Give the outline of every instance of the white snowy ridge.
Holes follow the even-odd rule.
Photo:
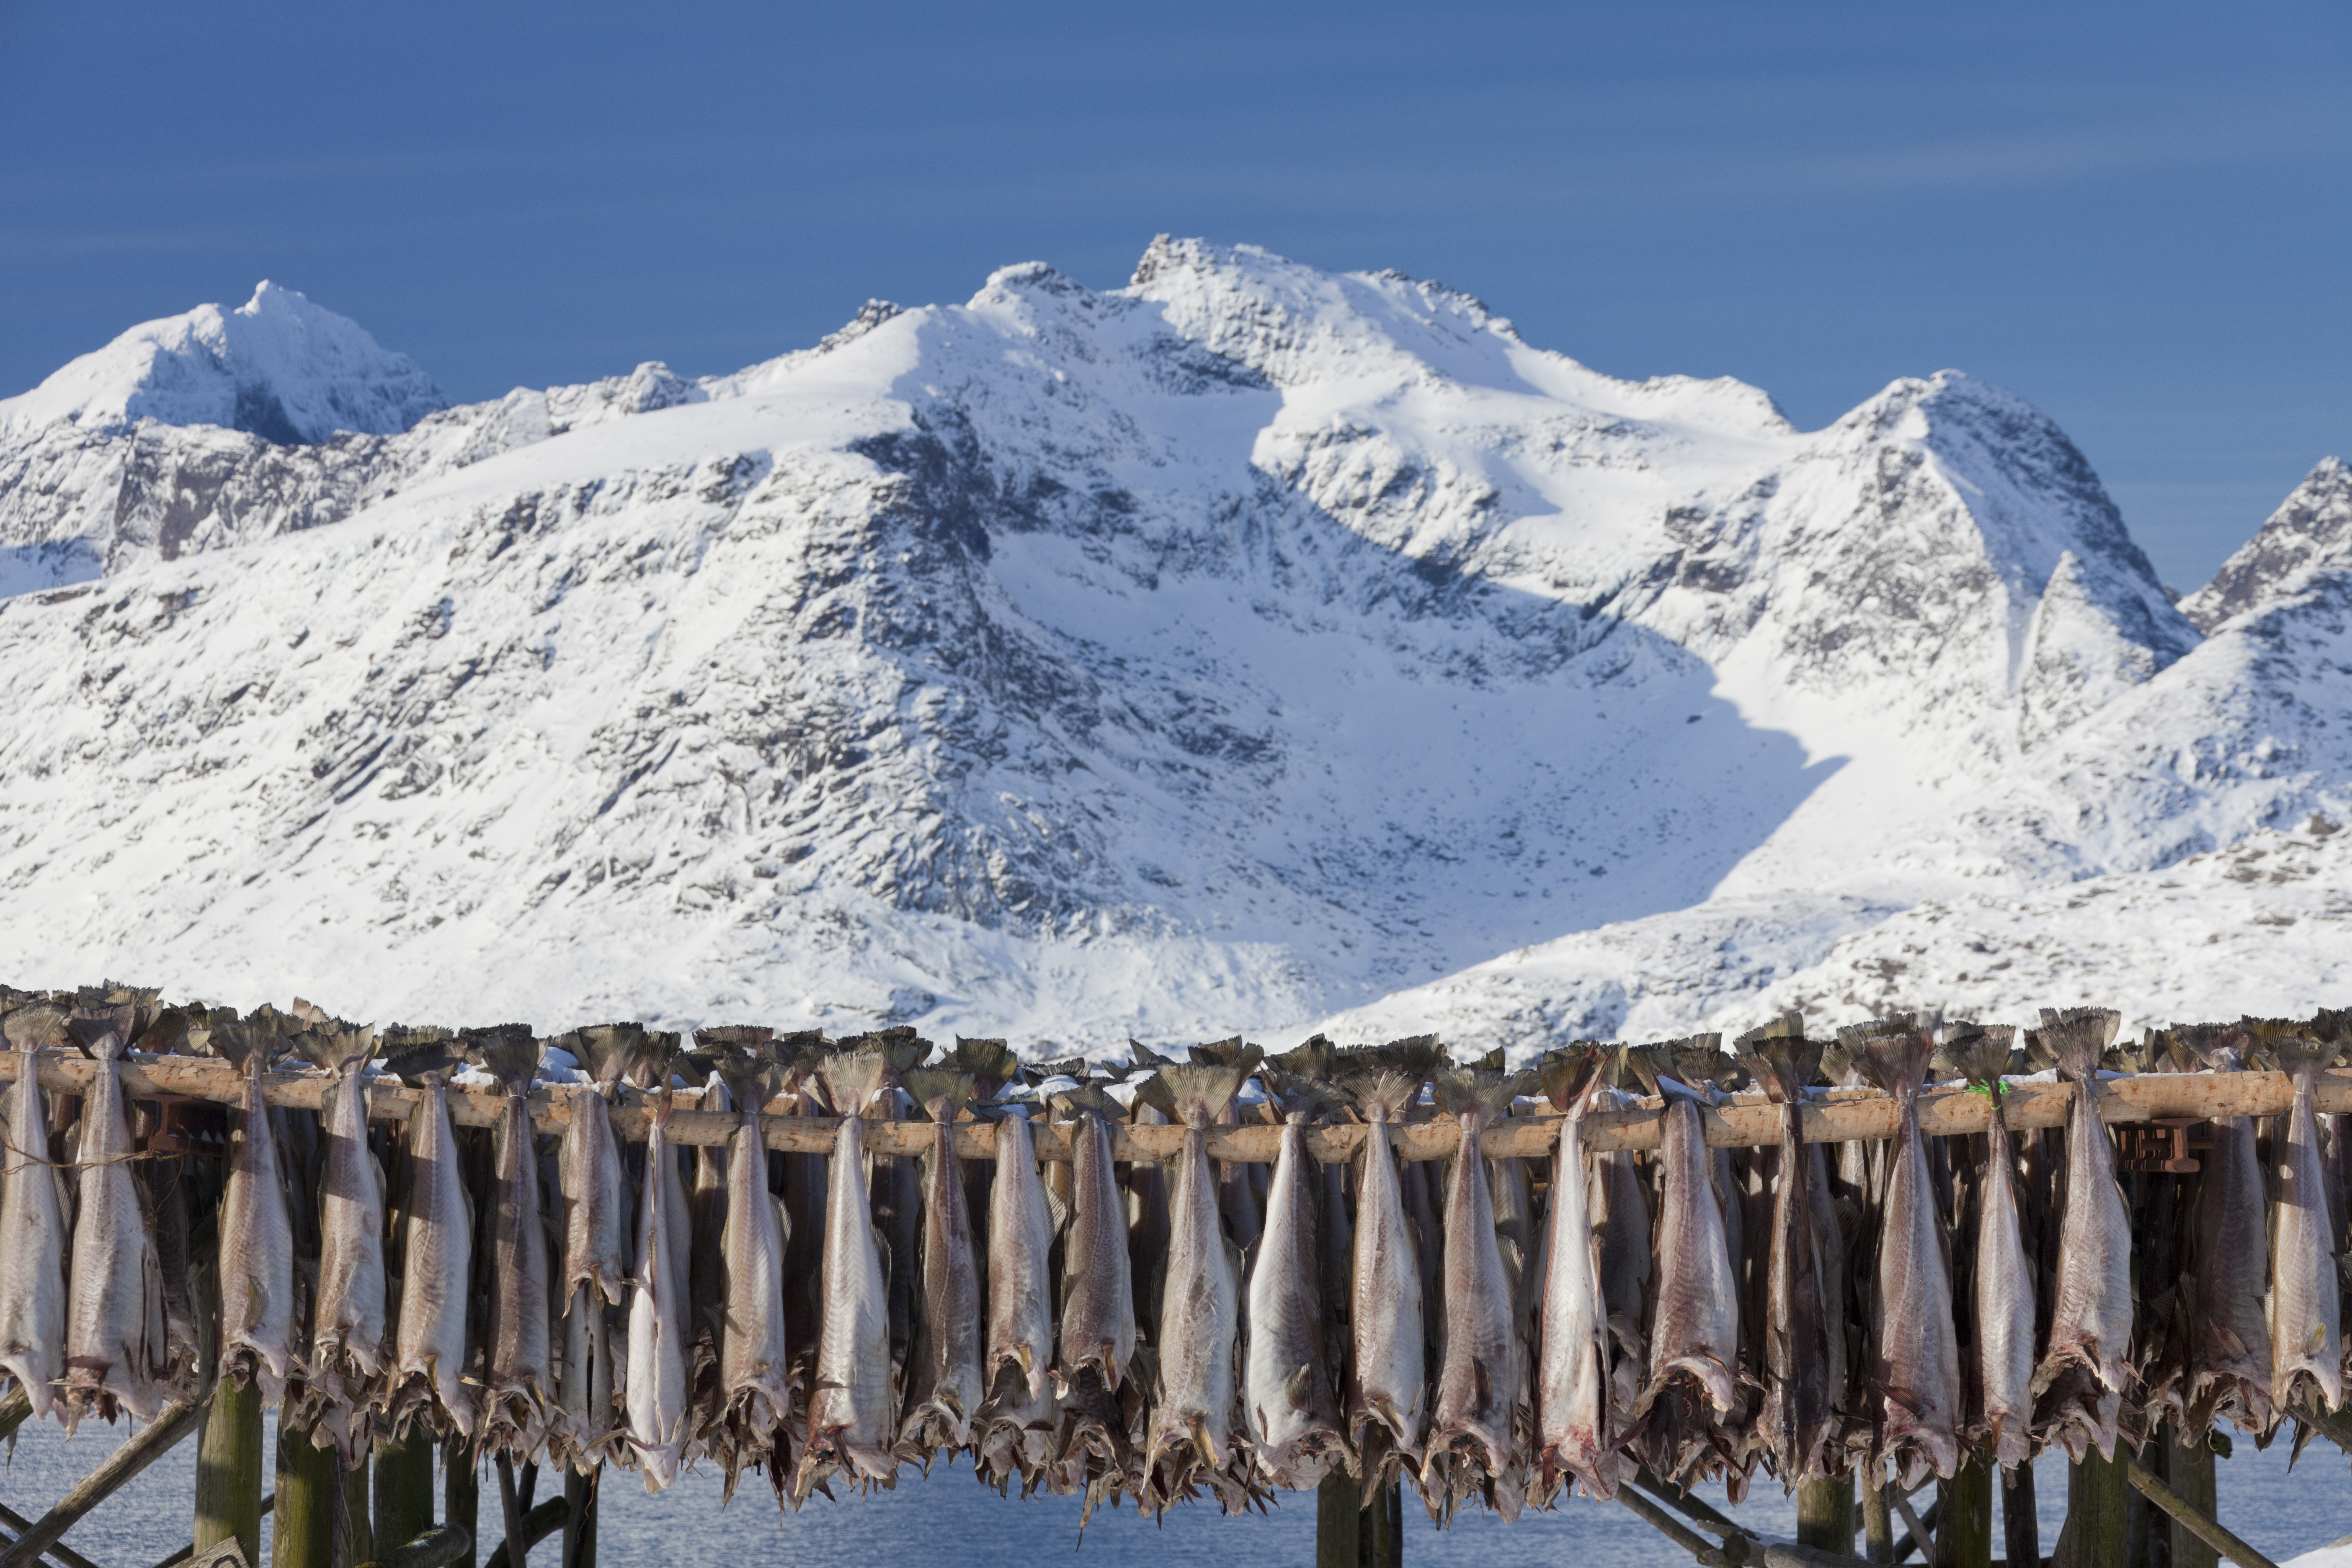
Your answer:
[[[2139,1022],[2335,1003],[2352,762],[2352,474],[2326,461],[2214,581],[2174,608],[2082,455],[2028,404],[1956,372],[1899,382],[1822,431],[1795,430],[1764,393],[1733,381],[1618,381],[1527,342],[1475,299],[1399,274],[1324,273],[1255,248],[1160,238],[1124,289],[1093,291],[1038,263],[1001,269],[963,306],[871,307],[814,349],[694,383],[663,368],[457,408],[356,326],[281,289],[135,330],[0,412],[0,927],[23,984],[123,976],[230,1001],[301,993],[355,1017],[763,1022],[1006,1035],[1035,1052],[1219,1037],[1442,1033],[1465,1049],[1748,1024],[1789,1005],[1824,1017],[1937,1004],[2015,1017],[2042,1004],[2116,1004]]]

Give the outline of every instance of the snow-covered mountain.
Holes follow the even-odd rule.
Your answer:
[[[814,349],[692,384],[662,368],[455,409],[353,327],[281,290],[139,331],[0,409],[0,536],[19,595],[0,604],[0,928],[25,973],[134,973],[221,995],[303,994],[374,1016],[758,1016],[851,1027],[877,1017],[1059,1044],[1436,1023],[1461,1037],[1519,1042],[1752,1010],[1861,942],[1959,900],[2013,905],[2087,879],[2143,874],[2336,807],[2347,772],[2317,717],[2336,696],[2326,524],[2305,522],[2200,642],[2063,433],[2015,397],[1952,372],[1894,385],[1824,431],[1796,431],[1763,393],[1732,381],[1618,381],[1529,343],[1475,299],[1395,274],[1328,274],[1255,249],[1160,239],[1124,289],[1090,291],[1041,264],[1003,268],[964,306],[873,307]],[[289,300],[383,363],[331,406],[398,411],[263,433],[161,395],[130,342],[173,343]],[[325,360],[287,353],[278,405],[316,409]]]

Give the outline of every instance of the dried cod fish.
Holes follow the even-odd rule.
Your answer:
[[[584,1471],[615,1454],[625,1427],[615,1410],[616,1381],[609,1309],[626,1300],[630,1200],[626,1173],[608,1114],[622,1079],[646,1047],[646,1032],[635,1022],[585,1027],[566,1039],[592,1080],[590,1090],[571,1098],[571,1116],[558,1147],[558,1182],[564,1222],[561,1287],[563,1301],[564,1352],[559,1376],[560,1457]]]
[[[2065,1445],[2076,1463],[2093,1444],[2105,1458],[2113,1457],[2123,1394],[2128,1386],[2134,1308],[2130,1279],[2131,1245],[2129,1215],[2115,1174],[2113,1142],[2097,1110],[2099,1065],[2121,1019],[2114,1010],[2082,1008],[2042,1011],[2041,1042],[2074,1090],[2065,1132],[2065,1198],[2048,1346],[2032,1379],[2035,1396],[2054,1394],[2036,1414],[2041,1426]],[[2060,1384],[2071,1367],[2082,1374]]]
[[[464,1037],[501,1086],[502,1102],[493,1131],[494,1187],[488,1293],[488,1339],[479,1441],[484,1450],[535,1459],[544,1445],[552,1412],[557,1409],[551,1343],[548,1246],[529,1098],[540,1057],[540,1047],[530,1025],[512,1024],[466,1031]]]
[[[652,1493],[673,1484],[683,1464],[689,1436],[691,1349],[687,1322],[690,1219],[683,1183],[667,1136],[674,1102],[668,1069],[675,1052],[670,1041],[651,1039],[639,1059],[640,1070],[654,1086],[654,1112],[647,1136],[644,1183],[638,1202],[635,1256],[630,1288],[626,1371],[623,1384],[628,1442]]]
[[[1653,1216],[1649,1193],[1636,1150],[1623,1149],[1595,1154],[1589,1195],[1591,1226],[1600,1247],[1601,1287],[1611,1343],[1611,1402],[1621,1417],[1619,1431],[1626,1430],[1646,1378],[1649,1310],[1653,1271]],[[1631,1047],[1620,1047],[1601,1070],[1602,1086],[1593,1092],[1599,1109],[1620,1109],[1628,1098],[1612,1080],[1631,1072]]]
[[[473,1390],[466,1384],[473,1221],[464,1167],[447,1110],[447,1079],[457,1055],[448,1031],[395,1028],[385,1030],[386,1068],[404,1084],[422,1089],[422,1099],[411,1116],[399,1314],[386,1414],[398,1432],[420,1416],[434,1429],[472,1436],[478,1417]]]
[[[781,1497],[790,1471],[790,1421],[793,1382],[783,1314],[782,1278],[784,1238],[782,1206],[769,1190],[767,1152],[761,1110],[780,1086],[782,1076],[766,1051],[764,1040],[730,1040],[718,1067],[740,1121],[729,1148],[727,1212],[721,1237],[723,1313],[719,1351],[719,1412],[709,1445],[727,1473],[724,1497],[730,1497],[743,1468],[762,1465]]]
[[[1348,1054],[1341,1080],[1368,1125],[1360,1154],[1349,1316],[1352,1337],[1345,1413],[1367,1500],[1379,1493],[1403,1467],[1418,1474],[1423,1447],[1426,1380],[1423,1270],[1413,1227],[1407,1215],[1391,1131],[1420,1098],[1431,1056],[1418,1046]]]
[[[1632,1467],[1619,1450],[1611,1380],[1611,1333],[1602,1282],[1602,1245],[1593,1223],[1583,1122],[1606,1058],[1595,1048],[1572,1048],[1563,1059],[1546,1062],[1541,1083],[1552,1109],[1563,1116],[1553,1166],[1553,1180],[1536,1328],[1536,1471],[1539,1495],[1547,1503],[1573,1479],[1597,1499],[1610,1500]]]
[[[1448,1515],[1460,1502],[1475,1498],[1511,1521],[1523,1507],[1529,1480],[1528,1441],[1531,1419],[1526,1349],[1516,1309],[1523,1258],[1509,1255],[1499,1233],[1481,1137],[1505,1113],[1525,1080],[1503,1070],[1439,1065],[1432,1077],[1438,1109],[1457,1119],[1461,1136],[1446,1184],[1443,1260],[1444,1338],[1430,1438],[1423,1464],[1422,1489],[1434,1516]]]
[[[1171,1235],[1161,1321],[1157,1326],[1160,1381],[1147,1430],[1142,1493],[1147,1508],[1162,1508],[1204,1480],[1232,1513],[1246,1505],[1246,1461],[1232,1440],[1236,1398],[1236,1346],[1240,1327],[1238,1284],[1240,1259],[1221,1222],[1218,1179],[1206,1154],[1206,1134],[1255,1068],[1258,1053],[1247,1049],[1225,1064],[1187,1063],[1163,1068],[1150,1087],[1166,1112],[1184,1128],[1183,1142],[1171,1171]]]
[[[2252,1026],[2258,1041],[2274,1054],[2294,1085],[2294,1100],[2285,1118],[2284,1147],[2278,1153],[2279,1187],[2273,1211],[2270,1326],[2273,1357],[2270,1395],[2273,1412],[2282,1415],[2295,1409],[2306,1381],[2316,1402],[2332,1413],[2343,1405],[2339,1295],[2334,1226],[2327,1201],[2313,1099],[2315,1078],[2338,1055],[2336,1045],[2322,1040],[2309,1026],[2260,1020]]]
[[[1327,1357],[1318,1191],[1321,1175],[1305,1143],[1307,1125],[1339,1105],[1338,1095],[1315,1082],[1268,1072],[1265,1076],[1269,1094],[1285,1117],[1282,1142],[1270,1183],[1264,1231],[1248,1279],[1244,1390],[1249,1433],[1259,1473],[1275,1485],[1294,1489],[1311,1488],[1347,1458],[1345,1436]]]
[[[91,1410],[110,1422],[118,1404],[141,1419],[152,1419],[177,1393],[165,1378],[168,1358],[158,1262],[130,1162],[134,1154],[117,1068],[124,1037],[110,1027],[79,1043],[100,1065],[83,1098],[78,1151],[79,1198],[73,1220],[65,1342],[64,1422],[69,1431]]]
[[[2200,1432],[2223,1415],[2249,1433],[2267,1433],[2272,1426],[2271,1384],[2273,1361],[2268,1310],[2270,1274],[2268,1198],[2252,1118],[2215,1118],[2209,1123],[2210,1148],[2203,1154],[2192,1223],[2190,1315],[2186,1410],[2189,1422]],[[2192,1026],[2174,1031],[2206,1069],[2218,1073],[2243,1070],[2252,1034],[2237,1026]]]
[[[1055,1229],[1024,1110],[1015,1104],[995,1124],[994,1173],[990,1194],[987,1338],[984,1373],[989,1394],[980,1412],[976,1469],[1003,1489],[1016,1471],[1023,1477],[1024,1494],[1037,1484],[1052,1457],[1058,1418],[1051,1381],[1055,1324],[1053,1286],[1049,1264]]]
[[[961,1161],[954,1147],[958,1113],[973,1097],[974,1085],[968,1072],[915,1069],[904,1075],[905,1087],[933,1124],[932,1148],[922,1159],[923,1192],[919,1256],[921,1289],[908,1367],[908,1413],[901,1426],[901,1450],[929,1464],[937,1450],[960,1451],[973,1444],[974,1422],[986,1393],[982,1364],[985,1344],[984,1305]]]
[[[8,1373],[29,1399],[35,1419],[49,1416],[66,1371],[64,1353],[67,1334],[66,1196],[60,1173],[49,1161],[47,1102],[38,1083],[39,1050],[67,1044],[66,1015],[51,1005],[37,1004],[13,1008],[0,1023],[9,1047],[16,1053],[16,1078],[9,1091],[5,1172],[0,1172],[0,1370]]]
[[[310,1399],[317,1405],[312,1429],[331,1440],[348,1469],[364,1462],[371,1446],[369,1412],[389,1359],[388,1280],[383,1249],[384,1205],[382,1173],[369,1147],[366,1073],[376,1046],[373,1027],[338,1023],[303,1032],[295,1042],[313,1064],[334,1076],[321,1121],[325,1152],[320,1209],[320,1258],[309,1369]]]
[[[1057,1489],[1084,1494],[1087,1515],[1096,1502],[1124,1490],[1137,1468],[1121,1391],[1141,1395],[1130,1384],[1138,1345],[1124,1199],[1113,1161],[1108,1122],[1120,1108],[1097,1084],[1087,1083],[1054,1097],[1072,1143],[1070,1221],[1065,1240],[1056,1394],[1063,1411],[1063,1432],[1057,1461]]]
[[[266,1006],[248,1018],[215,1027],[212,1043],[240,1071],[244,1083],[239,1118],[232,1134],[227,1177],[219,1216],[219,1281],[221,1310],[221,1373],[241,1386],[258,1377],[265,1410],[278,1406],[289,1374],[301,1370],[295,1357],[294,1238],[270,1107],[264,1098],[261,1079],[282,1033],[283,1017]]]
[[[889,1063],[877,1045],[830,1057],[819,1068],[841,1115],[828,1181],[829,1207],[824,1234],[824,1309],[814,1384],[809,1394],[806,1437],[792,1492],[800,1500],[825,1478],[840,1470],[858,1483],[891,1482],[898,1463],[892,1450],[899,1392],[889,1352],[889,1311],[880,1245],[869,1204],[863,1136],[864,1119],[884,1111],[883,1097],[891,1090]]]
[[[2037,1305],[2032,1266],[2024,1243],[2016,1178],[2017,1155],[2006,1118],[2002,1079],[2012,1053],[2013,1027],[1963,1025],[1948,1027],[1941,1058],[1990,1096],[1986,1157],[1979,1186],[1972,1294],[1975,1346],[1969,1433],[2004,1468],[2024,1464],[2032,1458],[2032,1416]]]

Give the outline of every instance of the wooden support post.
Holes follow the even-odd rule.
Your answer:
[[[1800,1484],[1797,1492],[1797,1537],[1799,1543],[1846,1556],[1853,1555],[1856,1520],[1854,1480],[1850,1476],[1813,1478]]]
[[[333,1556],[337,1518],[337,1473],[341,1462],[333,1447],[320,1448],[312,1444],[308,1433],[291,1430],[281,1425],[278,1431],[271,1550],[274,1568],[336,1568]]]
[[[335,1568],[354,1568],[375,1560],[371,1499],[372,1462],[364,1462],[354,1468],[344,1468],[337,1457],[341,1510]]]
[[[1732,1568],[1732,1558],[1671,1515],[1666,1510],[1628,1483],[1618,1486],[1616,1499],[1707,1568]]]
[[[2171,1446],[2168,1450],[2167,1482],[2184,1501],[2210,1519],[2217,1514],[2217,1480],[2214,1452],[2201,1432],[2191,1447]],[[2213,1546],[2180,1520],[2170,1519],[2169,1568],[2218,1568],[2220,1554]]]
[[[1887,1564],[1895,1562],[1893,1516],[1886,1482],[1879,1467],[1873,1465],[1863,1468],[1861,1479],[1866,1559],[1874,1563]]]
[[[531,1542],[524,1532],[524,1517],[530,1504],[518,1495],[514,1468],[509,1456],[502,1451],[496,1458],[494,1464],[499,1485],[504,1526],[504,1539],[499,1549],[512,1568],[524,1568]]]
[[[434,1527],[433,1485],[434,1441],[422,1430],[413,1428],[405,1439],[380,1439],[374,1446],[372,1462],[372,1489],[371,1532],[374,1542],[383,1543],[407,1542]]]
[[[1366,1510],[1360,1525],[1360,1562],[1365,1568],[1401,1568],[1403,1561],[1403,1520],[1401,1481],[1393,1481],[1378,1496],[1372,1508]]]
[[[58,1541],[48,1546],[47,1555],[66,1568],[98,1568],[97,1564]],[[0,1524],[5,1524],[13,1534],[20,1536],[33,1528],[32,1522],[5,1506],[0,1506]]]
[[[225,1377],[216,1384],[199,1442],[195,1481],[193,1540],[197,1553],[234,1537],[249,1563],[259,1563],[261,1501],[265,1468],[261,1391],[257,1381],[249,1381],[242,1389]]]
[[[2130,1485],[2142,1492],[2147,1500],[2195,1532],[2220,1553],[2243,1568],[2277,1568],[2271,1561],[2195,1507],[2138,1461],[2119,1453],[2116,1469],[2127,1473]]]
[[[1317,1496],[1317,1520],[1315,1568],[1360,1568],[1360,1521],[1369,1510],[1359,1508],[1360,1483],[1342,1469],[1327,1476],[1319,1485]]]
[[[2038,1565],[2042,1562],[2033,1471],[2030,1462],[2002,1469],[2001,1479],[2004,1553],[2008,1563]]]
[[[459,1527],[445,1524],[385,1552],[373,1568],[446,1568],[471,1556],[473,1544],[467,1533]]]
[[[144,1469],[152,1460],[197,1429],[205,1407],[202,1403],[173,1405],[117,1449],[52,1509],[25,1531],[0,1555],[0,1568],[30,1568],[69,1528],[121,1486]]]
[[[444,1519],[446,1523],[459,1527],[468,1538],[464,1551],[454,1562],[463,1568],[477,1568],[479,1557],[478,1506],[479,1480],[475,1451],[467,1440],[453,1435],[441,1442],[444,1490]],[[379,1540],[385,1539],[379,1531]]]
[[[29,1398],[23,1389],[19,1388],[11,1393],[5,1401],[0,1401],[0,1439],[4,1439],[15,1432],[29,1415],[31,1408]]]
[[[509,1542],[502,1542],[488,1556],[485,1568],[519,1568],[523,1555],[534,1545],[561,1531],[569,1511],[567,1501],[560,1496],[546,1500],[532,1508],[521,1521],[520,1552],[511,1559],[509,1554]]]
[[[601,1463],[585,1474],[566,1467],[564,1473],[564,1500],[570,1507],[564,1523],[560,1568],[594,1568],[596,1507],[603,1467]]]
[[[2095,1447],[2088,1449],[2083,1461],[2069,1468],[2068,1517],[2053,1555],[2054,1568],[2124,1568],[2127,1484],[2125,1457],[2103,1459]]]
[[[1991,1521],[1992,1484],[1990,1466],[1981,1458],[1969,1458],[1950,1481],[1937,1483],[1937,1516],[1930,1561],[1938,1568],[1988,1568],[1991,1561]]]

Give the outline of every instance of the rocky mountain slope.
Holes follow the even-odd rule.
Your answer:
[[[27,974],[137,973],[226,996],[304,993],[373,1016],[758,1016],[854,1028],[880,1017],[1060,1045],[1423,1022],[1512,1042],[1739,1013],[1923,909],[2153,871],[2336,806],[2327,526],[2305,522],[2205,638],[2168,599],[2081,454],[2025,403],[1958,374],[1900,382],[1823,431],[1795,431],[1763,393],[1733,382],[1618,381],[1530,344],[1475,299],[1395,274],[1327,274],[1255,249],[1161,239],[1124,289],[1094,292],[1039,264],[1002,269],[964,306],[873,307],[816,348],[692,384],[663,369],[446,410],[404,360],[326,398],[351,353],[279,359],[282,409],[399,409],[279,436],[162,395],[180,360],[144,350],[299,300],[310,344],[373,341],[283,290],[139,331],[0,409],[0,534],[16,596],[0,602],[0,927]]]

